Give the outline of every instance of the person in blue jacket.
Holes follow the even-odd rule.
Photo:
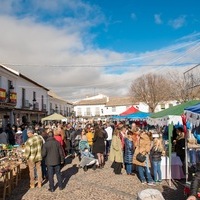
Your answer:
[[[125,145],[124,150],[124,158],[125,168],[128,176],[129,175],[135,175],[132,172],[132,168],[133,162],[132,164],[133,160],[134,148],[132,137],[133,133],[132,131],[128,130],[127,135],[124,140],[125,144],[124,142]]]

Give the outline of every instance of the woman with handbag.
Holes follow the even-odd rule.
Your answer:
[[[155,185],[155,184],[151,175],[150,170],[149,168],[151,167],[150,162],[149,155],[151,148],[151,142],[150,138],[146,132],[142,131],[140,134],[139,142],[138,143],[135,150],[133,158],[133,165],[134,163],[137,167],[137,172],[138,170],[140,180],[142,184],[148,183],[148,185]]]
[[[110,152],[109,156],[109,160],[112,161],[112,166],[110,166],[114,169],[114,173],[117,174],[122,174],[121,172],[123,164],[123,147],[120,137],[120,129],[116,128],[114,131],[114,132],[111,144]]]

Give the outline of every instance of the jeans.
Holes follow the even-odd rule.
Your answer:
[[[49,185],[50,189],[54,189],[54,173],[56,174],[59,188],[62,188],[62,179],[60,169],[61,171],[61,167],[60,165],[56,165],[54,166],[47,166],[48,174]]]
[[[35,169],[34,171],[35,167],[37,171],[38,183],[38,184],[42,184],[42,174],[41,165],[41,161],[36,162],[28,161],[29,172],[30,180],[30,186],[34,186],[35,184]]]
[[[42,175],[43,179],[47,177],[47,171],[45,163],[45,162],[44,158],[41,163],[42,171]]]
[[[113,141],[109,140],[106,140],[106,155],[108,155],[110,151],[111,143]]]
[[[126,167],[126,170],[127,174],[131,174],[132,172],[132,163],[125,163]]]
[[[189,152],[189,162],[193,165],[197,163],[196,160],[196,150],[194,149],[190,149]]]
[[[145,166],[146,167],[142,166],[137,166],[139,174],[139,179],[140,177],[141,182],[146,182],[146,180],[147,177],[147,182],[149,183],[153,182],[153,180],[150,173],[149,167]],[[146,177],[145,179],[145,175],[147,176]],[[145,174],[144,176],[144,172]]]
[[[162,180],[161,171],[161,161],[152,161],[153,166],[154,180],[155,181],[159,181],[157,180],[161,181]]]

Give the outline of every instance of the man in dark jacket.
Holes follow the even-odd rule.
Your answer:
[[[42,156],[45,160],[45,163],[47,167],[48,173],[49,187],[49,191],[54,192],[54,171],[57,177],[59,189],[61,190],[63,189],[62,184],[62,179],[60,169],[61,171],[61,164],[64,163],[64,153],[61,146],[59,142],[55,140],[53,136],[53,132],[50,131],[48,134],[48,137],[42,149]]]

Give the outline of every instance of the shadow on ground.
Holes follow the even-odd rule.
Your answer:
[[[78,169],[79,169],[75,163],[73,166],[69,168],[64,171],[62,171],[62,177],[64,177],[63,180],[63,188],[65,188],[71,177],[77,173],[78,173]],[[55,187],[56,189],[58,186],[58,184],[56,184]]]
[[[186,198],[184,194],[184,181],[178,181],[172,180],[172,183],[173,187],[172,187],[165,185],[161,187],[163,187],[163,191],[162,194],[165,200],[186,200]]]
[[[15,186],[17,187],[13,189],[11,195],[5,199],[8,200],[22,200],[24,195],[25,195],[30,188],[29,187],[29,173],[28,168],[24,168],[26,169],[22,169],[21,172],[21,178],[20,182],[18,186]]]

